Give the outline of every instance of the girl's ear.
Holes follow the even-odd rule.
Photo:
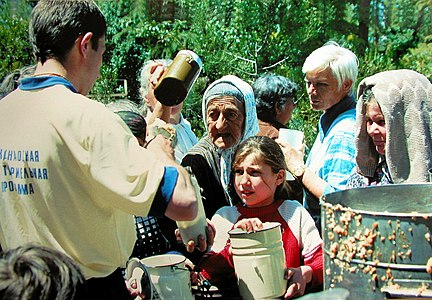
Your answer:
[[[286,171],[285,169],[281,169],[281,171],[280,169],[276,175],[276,183],[278,186],[283,183],[286,179]]]

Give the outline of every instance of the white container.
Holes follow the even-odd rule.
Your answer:
[[[195,191],[195,196],[197,200],[198,208],[197,215],[194,220],[188,221],[176,221],[177,226],[179,230],[184,244],[187,245],[188,241],[192,240],[195,242],[195,246],[198,246],[198,236],[201,235],[206,237],[206,228],[207,224],[204,207],[203,206],[199,185],[194,175],[191,175],[190,179]]]
[[[283,141],[289,144],[292,148],[296,150],[300,150],[302,146],[304,138],[304,134],[302,131],[284,128],[280,128],[279,130],[279,134],[278,138]],[[291,180],[289,181],[295,180],[295,179],[292,174],[288,171],[286,173],[286,180]]]
[[[149,257],[142,259],[141,262],[145,267],[150,275],[150,279],[161,299],[166,299],[179,300],[177,299],[193,300],[194,298],[192,294],[190,279],[190,272],[185,266],[185,262],[186,258],[184,256],[176,254],[163,254]]]
[[[248,233],[238,228],[229,231],[235,270],[237,277],[240,294],[244,300],[253,299],[273,299],[282,296],[286,291],[288,281],[284,279],[284,275],[286,266],[280,224],[276,222],[265,222],[264,229],[256,232]]]

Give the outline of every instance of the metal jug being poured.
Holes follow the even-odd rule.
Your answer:
[[[172,62],[168,67],[167,70],[158,83],[155,88],[154,93],[158,101],[167,106],[174,106],[179,104],[184,101],[199,75],[202,68],[202,62],[198,55],[189,50],[180,50]]]

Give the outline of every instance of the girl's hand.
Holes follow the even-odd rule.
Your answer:
[[[289,299],[300,296],[304,295],[306,286],[308,282],[312,281],[312,271],[311,267],[307,266],[302,266],[297,268],[288,268],[285,273],[285,277],[288,281],[286,294],[284,295],[284,299]]]
[[[258,230],[260,230],[264,228],[263,224],[260,219],[256,218],[251,218],[247,219],[243,219],[235,223],[234,228],[240,228],[245,231],[250,232],[254,232]]]

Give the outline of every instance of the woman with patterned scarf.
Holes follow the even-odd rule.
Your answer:
[[[432,166],[432,85],[426,77],[414,71],[408,70],[393,70],[379,73],[364,79],[360,84],[358,90],[356,142],[357,153],[356,158],[357,172],[350,177],[347,188],[352,188],[375,185],[428,182],[428,171]]]
[[[249,137],[256,135],[259,131],[255,100],[252,88],[248,83],[233,75],[227,75],[212,83],[206,90],[203,97],[202,106],[203,119],[208,133],[194,146],[182,160],[182,166],[190,168],[191,172],[195,175],[200,186],[206,215],[210,219],[219,207],[240,203],[234,191],[230,191],[231,162],[235,151],[238,145]]]

